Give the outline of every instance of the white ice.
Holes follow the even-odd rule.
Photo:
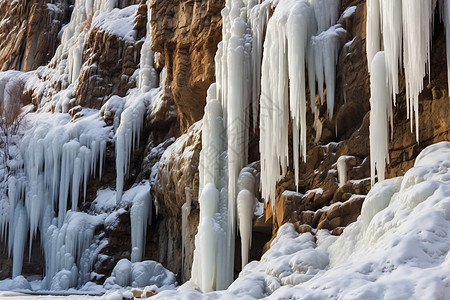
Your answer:
[[[392,118],[392,106],[389,93],[389,89],[386,80],[385,53],[380,51],[373,58],[371,66],[371,74],[370,78],[371,82],[371,95],[370,102],[371,106],[369,131],[370,147],[371,175],[372,186],[375,182],[376,174],[379,182],[385,179],[385,174],[386,162],[389,162],[389,150],[388,146],[389,138],[389,119]]]
[[[420,299],[445,299],[450,293],[450,275],[448,271],[450,260],[450,242],[448,238],[450,230],[450,142],[442,142],[425,148],[417,158],[414,167],[407,172],[405,176],[382,181],[374,185],[364,201],[361,214],[356,222],[348,226],[340,237],[332,236],[325,230],[319,230],[314,238],[310,233],[298,234],[292,224],[286,224],[280,227],[270,249],[262,256],[261,261],[248,264],[240,274],[238,278],[226,291],[203,294],[185,287],[174,291],[164,291],[157,295],[154,299],[180,298],[179,297],[202,299],[234,299],[238,298],[253,299],[289,299],[301,297],[303,299]]]

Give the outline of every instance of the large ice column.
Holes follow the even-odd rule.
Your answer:
[[[217,82],[209,89],[203,122],[202,143],[202,151],[200,157],[200,202],[207,202],[213,195],[212,190],[218,190],[218,214],[210,216],[201,213],[199,231],[196,237],[196,246],[191,281],[200,286],[202,290],[219,289],[226,289],[233,279],[234,249],[237,214],[236,210],[237,184],[239,172],[247,161],[247,152],[250,121],[250,108],[252,101],[252,94],[258,89],[259,83],[251,79],[256,70],[251,68],[252,62],[256,64],[258,59],[253,59],[251,46],[253,42],[250,38],[251,18],[255,15],[265,15],[262,8],[267,9],[268,4],[257,5],[257,1],[234,1],[227,1],[222,13],[223,19],[223,41],[219,44],[216,56],[216,76]],[[215,237],[212,241],[218,251],[214,258],[211,254],[210,246],[206,243],[205,237],[209,236],[214,232]],[[253,23],[255,28],[259,28],[260,44],[264,30],[264,22],[260,23]],[[249,12],[252,7],[262,10],[258,13]],[[210,206],[206,204],[200,204],[201,211]],[[206,274],[216,274],[212,276],[205,277]],[[263,47],[259,46],[260,52]]]
[[[226,218],[227,214],[226,187],[226,166],[223,159],[226,143],[223,126],[222,111],[221,105],[217,99],[216,91],[216,85],[212,84],[207,93],[207,103],[205,107],[205,114],[202,122],[202,149],[200,154],[199,171],[199,188],[200,220],[198,229],[198,233],[195,238],[195,246],[194,257],[191,276],[191,281],[195,283],[200,287],[202,291],[210,291],[223,286],[222,289],[226,287],[222,280],[227,267],[224,262],[227,259],[225,254],[228,249],[221,255],[216,255],[216,250],[222,251],[224,243],[224,234],[227,222]],[[220,210],[221,216],[220,220],[217,214]],[[222,190],[222,198],[220,195],[219,190]],[[182,216],[187,217],[188,211]]]
[[[386,81],[385,52],[378,52],[374,57],[371,64],[371,76],[370,80],[371,92],[370,105],[371,103],[369,132],[370,142],[371,178],[372,185],[374,184],[376,175],[378,175],[378,181],[384,180],[386,161],[389,161],[388,144],[388,138],[389,124],[388,120],[391,116],[392,112],[392,106],[389,92],[389,88]]]
[[[142,259],[145,253],[145,245],[147,230],[149,224],[151,219],[151,213],[152,205],[151,207],[150,185],[147,180],[144,185],[138,185],[129,191],[134,193],[130,211],[131,229],[131,242],[132,246],[131,261],[136,262],[142,261]]]

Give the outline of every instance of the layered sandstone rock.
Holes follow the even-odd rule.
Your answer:
[[[47,0],[34,0],[30,1],[22,0],[18,1],[8,0],[0,2],[0,37],[0,71],[8,70],[12,69],[25,71],[34,70],[39,66],[44,65],[50,61],[59,43],[59,34],[63,25],[69,21],[70,17],[70,1],[62,0],[51,1]]]
[[[84,46],[83,55],[83,66],[74,91],[74,96],[77,100],[77,104],[87,107],[99,109],[111,95],[125,96],[128,90],[136,86],[136,82],[131,77],[138,67],[140,59],[140,51],[145,38],[147,19],[147,6],[144,0],[138,7],[134,19],[134,24],[135,36],[131,39],[125,39],[110,32],[106,31],[100,27],[95,27],[91,28],[92,24],[87,21],[86,28],[87,34]]]
[[[190,125],[202,118],[207,89],[214,80],[214,57],[217,49],[217,45],[221,39],[221,28],[222,22],[220,12],[225,5],[225,0],[174,0],[164,0],[160,1],[152,1],[150,6],[152,11],[151,22],[153,35],[152,44],[152,49],[161,53],[161,60],[167,71],[167,77],[171,90],[171,96],[178,108],[179,123],[182,132],[186,132]]]
[[[159,245],[158,260],[174,272],[182,275],[183,281],[190,278],[190,269],[192,264],[194,245],[194,237],[197,231],[198,219],[198,168],[201,145],[201,122],[197,122],[189,128],[188,132],[177,139],[164,153],[159,163],[158,173],[155,182],[152,186],[152,195],[158,204],[158,210],[163,219],[165,235],[159,234],[162,239]],[[186,216],[187,220],[186,224],[182,224],[182,207],[186,202]],[[184,246],[182,244],[182,232],[185,232],[185,242]],[[184,248],[184,253],[182,253],[182,248]]]

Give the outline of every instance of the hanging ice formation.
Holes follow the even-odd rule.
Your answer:
[[[299,158],[306,159],[306,65],[308,64],[310,86],[315,88],[315,81],[317,77],[322,100],[324,81],[326,77],[328,111],[331,119],[333,113],[335,77],[335,70],[339,46],[339,36],[344,30],[338,26],[333,26],[337,20],[340,1],[310,0],[250,1],[228,0],[222,12],[223,20],[223,37],[216,54],[216,83],[209,88],[203,121],[202,146],[199,168],[200,178],[199,188],[200,218],[198,233],[195,239],[195,249],[191,280],[204,291],[225,289],[233,280],[234,244],[238,217],[243,249],[243,262],[246,262],[251,239],[251,228],[254,206],[254,190],[246,185],[238,186],[240,172],[247,162],[249,127],[256,128],[259,112],[260,125],[261,177],[262,196],[274,204],[276,181],[286,173],[289,162],[288,126],[291,117],[293,126],[294,171],[298,182]],[[271,7],[275,7],[273,16],[269,19]],[[250,116],[254,122],[250,127]],[[248,178],[243,171],[243,178]]]
[[[133,90],[131,95],[127,98],[134,99],[131,103],[127,105],[121,115],[121,121],[116,133],[116,170],[117,174],[116,181],[116,200],[119,204],[123,192],[124,178],[128,173],[128,168],[131,154],[134,152],[135,147],[139,147],[140,135],[147,107],[150,103],[156,91],[150,91],[158,86],[158,76],[153,66],[154,53],[151,49],[151,28],[147,23],[147,33],[145,41],[141,49],[140,69],[137,83],[139,90]],[[148,15],[151,15],[149,11]]]
[[[45,271],[46,277],[45,282],[49,288],[55,276],[66,276],[70,283],[68,287],[87,282],[91,265],[83,253],[89,247],[96,226],[101,223],[105,216],[92,216],[82,213],[77,213],[79,199],[85,199],[88,178],[92,176],[100,175],[109,129],[96,113],[75,122],[70,122],[70,116],[66,114],[54,115],[42,113],[34,115],[33,126],[25,135],[21,144],[21,156],[23,160],[23,171],[8,178],[9,215],[1,214],[0,219],[2,231],[0,237],[3,241],[8,235],[8,253],[13,256],[13,277],[21,274],[22,263],[28,235],[28,243],[30,255],[33,241],[39,231],[46,264]]]
[[[64,53],[67,53],[67,63],[65,71],[68,76],[69,83],[74,83],[78,78],[81,69],[82,61],[82,57],[85,35],[83,31],[83,23],[88,21],[96,14],[100,12],[107,12],[117,7],[118,0],[108,0],[104,1],[100,0],[76,0],[70,21],[62,34],[61,45],[57,50],[55,57],[62,57]]]
[[[430,73],[431,37],[433,30],[434,15],[437,1],[405,0],[390,1],[386,0],[367,0],[367,56],[369,71],[372,77],[372,68],[376,67],[379,73],[381,69],[379,62],[372,63],[378,51],[383,50],[386,78],[381,78],[378,74],[374,75],[375,79],[371,79],[371,85],[376,85],[379,89],[383,85],[382,91],[375,91],[376,88],[371,87],[371,91],[376,93],[375,100],[372,94],[371,105],[387,105],[386,110],[391,111],[393,105],[378,97],[384,97],[384,90],[388,90],[388,96],[396,105],[396,95],[399,91],[399,81],[398,74],[403,65],[405,75],[406,91],[407,116],[411,121],[411,131],[413,131],[413,120],[415,124],[415,133],[417,142],[419,142],[419,95],[423,89],[423,78]],[[370,128],[376,132],[371,132],[371,158],[376,161],[371,163],[372,184],[375,182],[375,173],[377,173],[380,180],[384,178],[385,163],[381,161],[388,160],[388,144],[379,132],[387,130],[387,124],[380,127],[371,124]],[[449,19],[450,5],[448,0],[440,0],[439,4],[444,20],[447,36],[447,49],[450,49],[450,30]],[[392,113],[389,113],[386,122],[390,122],[393,127]],[[382,122],[371,115],[371,122]],[[386,148],[376,150],[379,146],[382,138],[382,145]],[[450,60],[446,59],[449,67]],[[449,88],[450,86],[450,74],[449,76]],[[377,157],[372,156],[373,152]]]
[[[392,116],[392,106],[389,97],[389,90],[386,82],[387,72],[385,62],[385,52],[381,51],[375,54],[371,64],[371,76],[370,80],[371,90],[370,106],[371,104],[370,117],[369,136],[371,144],[370,147],[371,169],[371,180],[372,186],[375,182],[375,170],[377,173],[379,181],[384,180],[386,161],[389,163],[388,149],[389,129],[388,121]]]
[[[57,68],[41,67],[37,71],[23,74],[24,85],[42,92],[43,99],[37,112],[29,114],[26,119],[30,126],[24,133],[24,137],[20,145],[20,157],[16,160],[17,175],[9,175],[7,198],[0,198],[0,240],[7,240],[8,252],[13,258],[13,277],[21,274],[24,255],[27,245],[30,254],[36,237],[39,232],[45,263],[44,287],[59,290],[82,285],[90,279],[91,267],[95,257],[92,253],[92,244],[95,228],[104,222],[106,214],[92,215],[78,211],[79,202],[86,198],[87,183],[89,178],[97,176],[101,179],[107,141],[111,141],[113,129],[116,129],[117,196],[119,201],[123,191],[123,179],[127,172],[131,153],[139,141],[139,136],[147,106],[156,92],[157,80],[155,71],[152,67],[153,55],[148,45],[152,35],[147,35],[141,55],[141,66],[138,87],[124,98],[113,96],[103,109],[107,106],[119,106],[113,128],[107,126],[97,110],[83,109],[79,118],[72,120],[68,112],[73,97],[72,92],[80,71],[84,36],[82,24],[102,12],[108,12],[118,5],[117,1],[80,1],[76,0],[70,23],[66,27],[62,37],[62,41],[51,64]],[[149,182],[145,185],[136,187],[129,196],[133,196],[131,208],[132,222],[132,261],[141,261],[145,243],[145,232],[150,216]],[[35,75],[46,78],[62,80],[62,90],[50,97],[45,93],[48,82],[36,80]],[[17,76],[10,72],[3,76],[0,85],[0,94],[2,99],[8,98],[8,84]],[[45,113],[50,107],[54,108],[55,113]]]

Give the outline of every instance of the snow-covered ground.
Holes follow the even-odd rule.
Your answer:
[[[422,151],[416,160],[415,167],[408,171],[404,176],[379,182],[372,188],[363,205],[361,214],[357,221],[346,228],[340,237],[331,236],[327,230],[320,230],[314,238],[310,233],[298,234],[292,224],[285,224],[279,229],[277,238],[273,242],[270,250],[265,253],[259,262],[255,261],[248,264],[234,283],[225,291],[202,294],[186,284],[175,290],[161,292],[155,299],[167,299],[171,298],[184,299],[257,299],[261,298],[282,299],[449,299],[450,289],[450,142],[443,142],[431,146]]]

